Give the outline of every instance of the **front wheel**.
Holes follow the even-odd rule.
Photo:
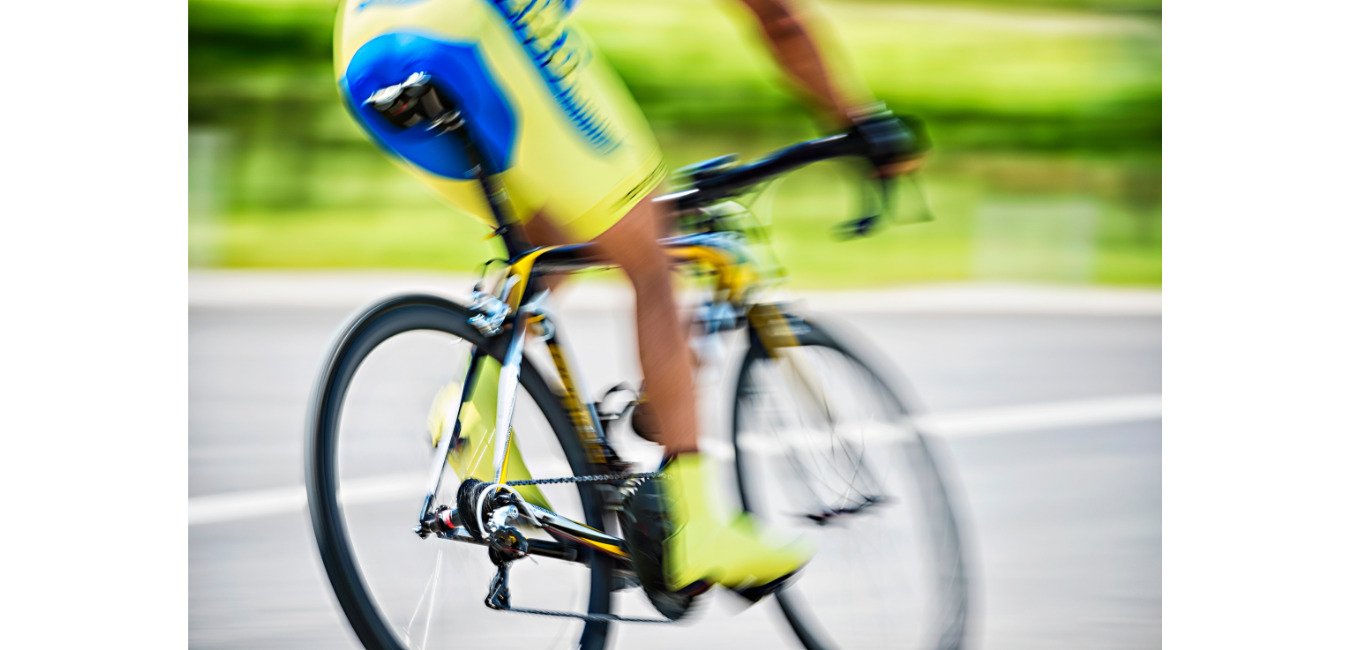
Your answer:
[[[432,296],[401,296],[376,304],[353,320],[337,339],[315,391],[307,428],[306,477],[312,524],[323,564],[335,595],[355,634],[370,649],[493,647],[603,648],[608,624],[488,610],[483,601],[495,571],[484,546],[415,534],[435,455],[427,426],[428,413],[445,385],[463,381],[475,350],[502,361],[505,337],[487,339],[466,321],[470,315],[463,307]],[[536,478],[590,473],[588,463],[566,413],[544,379],[527,360],[522,364],[513,425],[514,437]],[[518,605],[608,615],[613,574],[610,559],[598,553],[582,555],[580,563],[548,559],[524,563],[512,573],[511,588]],[[603,499],[593,485],[572,483],[539,487],[556,512],[602,530]],[[435,504],[451,504],[462,478],[447,466]],[[479,440],[479,454],[488,447]]]
[[[961,648],[967,612],[967,582],[958,530],[946,483],[924,434],[916,428],[908,405],[868,361],[817,324],[793,318],[794,345],[771,351],[754,335],[739,372],[733,408],[734,460],[742,506],[775,528],[803,536],[816,545],[817,554],[793,583],[778,592],[777,601],[791,628],[806,648]]]

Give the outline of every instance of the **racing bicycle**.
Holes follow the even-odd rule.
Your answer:
[[[551,304],[545,278],[606,266],[591,245],[529,246],[452,100],[425,75],[415,75],[368,100],[404,128],[427,128],[457,140],[472,162],[507,256],[487,266],[467,305],[436,295],[399,295],[379,301],[354,315],[335,340],[314,391],[307,428],[306,479],[313,530],[331,587],[355,635],[366,648],[504,647],[605,647],[633,626],[696,620],[693,597],[665,587],[662,542],[669,531],[657,490],[655,459],[621,449],[642,449],[644,403],[641,389],[622,384],[592,398]],[[663,240],[664,249],[701,296],[691,321],[696,350],[737,350],[740,364],[727,377],[731,394],[729,436],[705,435],[707,453],[721,460],[742,509],[777,527],[798,532],[817,545],[817,554],[795,579],[772,595],[793,634],[806,647],[959,648],[968,626],[967,578],[950,483],[929,438],[916,425],[911,401],[879,356],[792,304],[766,299],[772,276],[752,245],[767,231],[737,200],[774,179],[811,163],[840,158],[879,159],[922,146],[918,135],[905,129],[878,155],[877,138],[859,129],[795,144],[743,165],[729,155],[677,172],[680,188],[662,198],[679,217],[679,233]],[[485,407],[473,395],[489,358],[498,364],[496,403]],[[856,237],[878,228],[881,212],[844,223],[843,232]]]

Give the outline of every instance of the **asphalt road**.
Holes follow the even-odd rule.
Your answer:
[[[835,309],[910,379],[942,435],[940,444],[963,496],[969,569],[974,583],[972,646],[985,648],[1149,648],[1161,644],[1161,425],[1159,417],[1161,326],[1157,313],[1045,310],[903,310],[891,315],[873,305],[859,313]],[[312,381],[332,335],[359,302],[339,308],[335,299],[300,305],[241,296],[236,300],[194,300],[190,308],[190,643],[199,648],[335,648],[356,646],[323,577],[302,500],[302,425]],[[611,647],[777,647],[792,642],[773,607],[761,605],[745,610],[713,604],[691,626],[622,627]],[[591,389],[635,376],[628,317],[609,308],[591,311],[564,307],[565,332],[585,356]],[[518,647],[504,627],[499,647]]]

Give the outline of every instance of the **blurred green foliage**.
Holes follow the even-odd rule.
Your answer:
[[[923,178],[937,221],[888,230],[869,240],[834,243],[825,238],[831,224],[856,215],[857,177],[836,167],[800,172],[774,188],[754,208],[772,216],[777,247],[799,285],[873,285],[915,280],[1006,279],[1154,285],[1160,283],[1161,53],[1159,0],[978,0],[924,4],[871,0],[821,1],[833,58],[859,73],[866,87],[899,111],[921,115],[928,121],[938,147]],[[189,0],[189,98],[191,203],[190,258],[195,265],[243,267],[389,267],[469,270],[496,250],[478,224],[454,215],[428,190],[389,163],[356,127],[339,103],[331,65],[334,0]],[[577,17],[626,82],[651,120],[673,167],[730,151],[752,156],[817,132],[810,113],[785,82],[734,0],[582,0]],[[916,194],[902,193],[903,205],[914,211]]]

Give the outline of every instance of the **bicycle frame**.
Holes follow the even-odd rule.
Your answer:
[[[586,390],[547,306],[548,290],[540,288],[545,275],[608,267],[592,243],[529,248],[518,221],[514,219],[500,187],[482,163],[483,158],[460,120],[460,126],[445,132],[457,138],[467,154],[497,226],[494,232],[504,243],[508,257],[506,272],[491,293],[475,288],[474,323],[485,335],[509,337],[498,381],[493,457],[493,484],[503,490],[512,434],[511,424],[527,331],[533,330],[544,340],[559,378],[560,398],[591,465],[605,468],[607,444],[602,423],[593,405],[584,398]],[[795,337],[777,304],[748,302],[752,291],[761,281],[742,237],[732,233],[708,232],[665,238],[661,243],[676,266],[695,266],[714,277],[714,300],[734,307],[738,326],[749,324],[753,343],[758,342],[771,350],[795,344]],[[531,554],[576,561],[583,556],[576,544],[600,551],[627,563],[628,551],[626,541],[517,498],[523,517],[563,541],[528,540]],[[456,448],[462,428],[458,411],[452,434],[439,440],[419,521],[419,534],[430,534],[435,503],[451,450]],[[460,408],[467,403],[483,353],[474,350],[463,387]],[[655,199],[677,210],[689,206],[690,189]],[[440,537],[483,544],[459,526]],[[480,517],[481,506],[460,515]]]
[[[532,331],[546,346],[559,381],[559,395],[572,427],[593,467],[603,468],[606,462],[604,429],[593,404],[585,399],[586,387],[547,304],[548,291],[539,289],[543,275],[606,267],[589,244],[532,248],[509,265],[492,294],[478,293],[482,327],[496,336],[509,337],[497,388],[499,396],[493,454],[494,484],[504,483],[513,414],[526,333]],[[745,302],[758,279],[740,238],[714,232],[669,238],[661,242],[677,266],[695,266],[712,274],[715,298],[739,308],[758,340],[772,347],[793,344],[793,337],[776,305]],[[626,560],[628,554],[626,541],[520,499],[522,517],[559,538]],[[435,458],[421,519],[427,522],[450,454],[461,432],[458,418],[451,436],[442,436]],[[582,556],[571,544],[529,539],[530,553],[574,561]],[[467,373],[460,406],[468,401],[481,354],[475,351]],[[477,543],[467,531],[456,528],[444,538]]]

